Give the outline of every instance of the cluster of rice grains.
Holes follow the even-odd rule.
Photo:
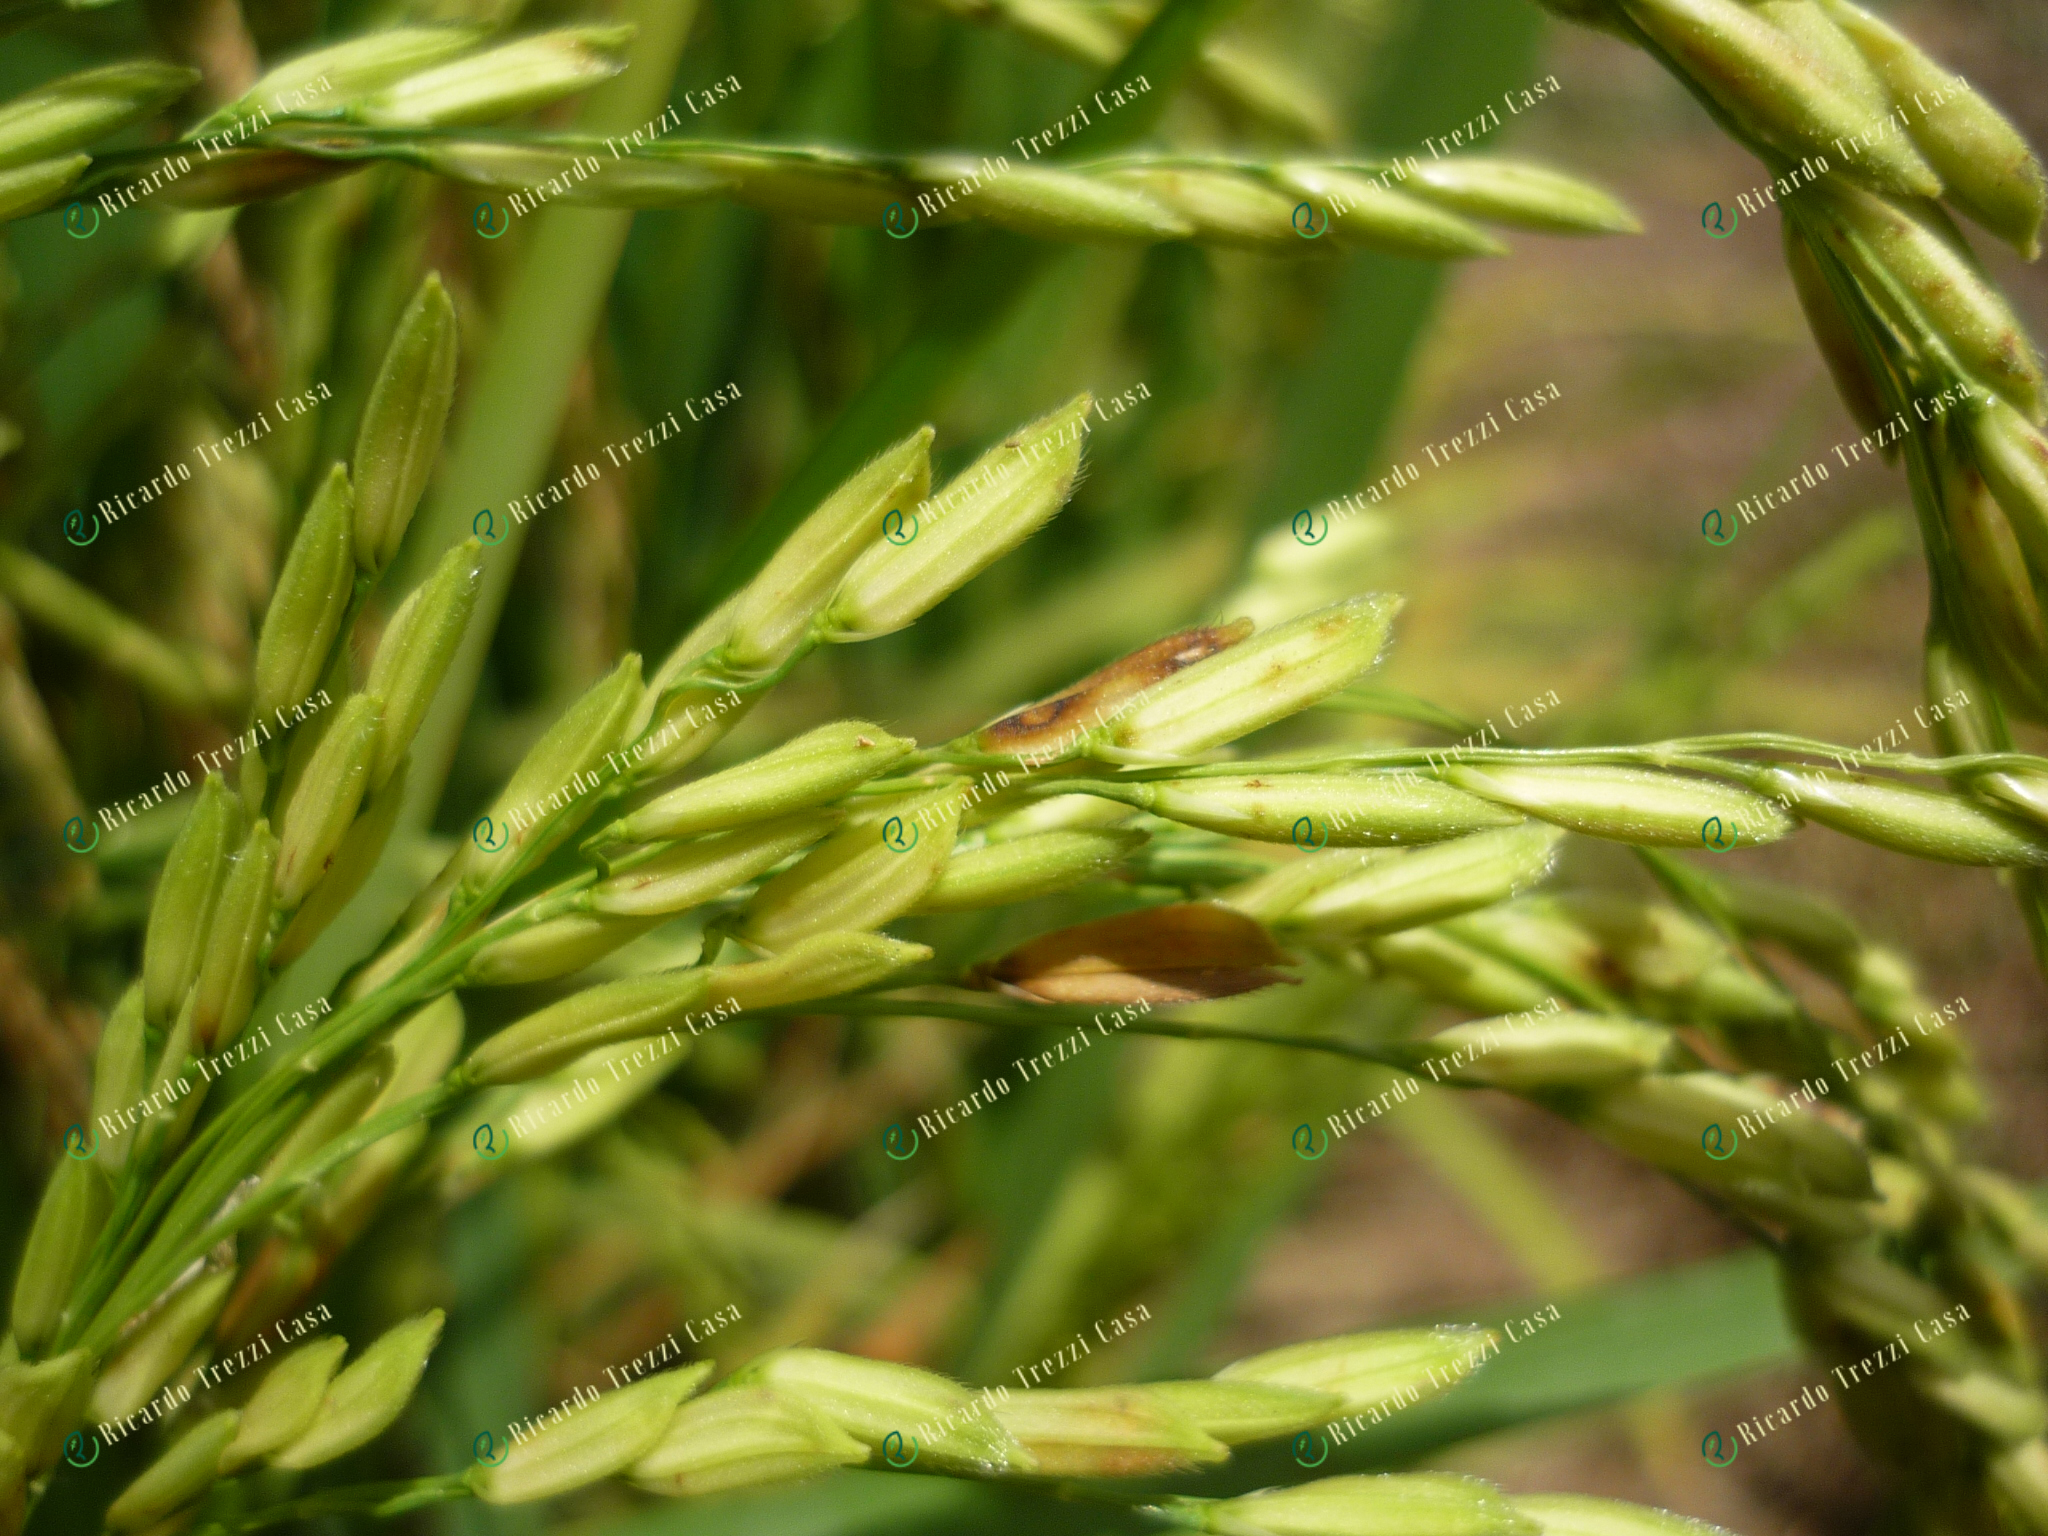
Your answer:
[[[946,155],[885,155],[817,147],[657,139],[622,155],[601,137],[529,132],[507,137],[456,131],[521,112],[616,73],[629,53],[630,28],[577,26],[486,49],[481,33],[461,28],[405,28],[338,45],[283,66],[173,143],[96,162],[77,149],[150,114],[191,84],[191,72],[148,63],[102,68],[63,78],[0,108],[0,219],[21,218],[135,174],[171,166],[176,176],[147,200],[184,210],[238,206],[389,160],[522,201],[540,187],[561,188],[551,201],[593,207],[666,208],[724,198],[790,218],[881,227],[893,205],[930,208],[929,225],[976,221],[1048,240],[1098,242],[1184,240],[1301,255],[1354,246],[1437,260],[1501,254],[1506,248],[1475,220],[1560,233],[1602,235],[1639,227],[1614,199],[1579,179],[1526,162],[1467,156],[1422,163],[1333,157],[1268,160],[1134,151],[1047,164],[974,161]],[[271,116],[263,105],[318,73],[332,80],[311,117]],[[1323,212],[1331,244],[1305,240],[1297,210],[1305,198]],[[211,149],[222,123],[250,122],[263,113],[259,138]]]
[[[1846,0],[1546,0],[1554,10],[1633,38],[1689,86],[1725,128],[1776,172],[1788,264],[1811,328],[1847,407],[1893,458],[1904,444],[1934,587],[1927,646],[1928,697],[1939,700],[1960,684],[1980,703],[1948,723],[1943,743],[1958,753],[1994,752],[2010,745],[1999,706],[2038,723],[2048,718],[2048,456],[2040,355],[1943,202],[2030,259],[2036,258],[2048,190],[2038,161],[2016,130],[1965,81],[1947,71],[1892,27]],[[1993,778],[1975,781],[1979,795],[2006,807],[2042,788]],[[2038,889],[2028,881],[2026,905],[2038,906]]]

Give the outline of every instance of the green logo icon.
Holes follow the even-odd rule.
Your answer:
[[[472,523],[473,533],[486,545],[494,546],[502,542],[506,535],[506,531],[497,529],[492,512],[488,507],[477,514]]]
[[[1316,239],[1328,230],[1329,216],[1326,209],[1317,209],[1312,203],[1304,201],[1293,209],[1292,222],[1298,234],[1305,239]],[[1318,211],[1322,213],[1322,227],[1315,227],[1315,216]],[[1308,216],[1304,222],[1304,212]]]
[[[82,1125],[75,1123],[66,1130],[63,1141],[67,1155],[76,1160],[88,1160],[96,1154],[98,1142],[96,1130],[91,1133],[91,1145],[87,1146],[87,1133]]]
[[[472,840],[481,851],[495,852],[505,847],[509,837],[509,823],[504,833],[500,833],[492,818],[487,815],[482,817],[472,826]]]
[[[890,1466],[898,1468],[908,1467],[918,1458],[918,1443],[914,1436],[909,1440],[910,1454],[906,1459],[897,1459],[905,1443],[901,1432],[892,1430],[884,1438],[882,1446],[885,1458]],[[891,1448],[892,1440],[896,1444]]]
[[[498,1446],[491,1432],[485,1431],[479,1433],[472,1442],[473,1458],[480,1463],[493,1466],[501,1464],[509,1453],[509,1444],[503,1447]]]
[[[1702,1134],[1702,1150],[1713,1160],[1726,1160],[1733,1156],[1739,1145],[1739,1137],[1727,1137],[1719,1123],[1711,1123]],[[1721,1150],[1725,1142],[1729,1143],[1726,1150]]]
[[[1724,517],[1719,508],[1712,510],[1702,518],[1702,532],[1709,542],[1719,546],[1724,546],[1734,541],[1739,532],[1739,525],[1733,517],[1725,519],[1726,526],[1724,531]]]
[[[83,203],[75,201],[66,208],[63,217],[63,224],[67,234],[76,239],[90,238],[96,232],[100,222],[100,215],[97,208],[89,208]],[[91,215],[91,225],[87,226],[84,216],[88,211]]]
[[[100,838],[100,830],[96,823],[90,825],[91,839],[88,843],[80,841],[89,826],[81,817],[73,817],[65,823],[62,834],[64,843],[71,851],[83,854],[94,850]]]
[[[904,532],[904,513],[899,509],[892,509],[884,517],[883,526],[884,535],[888,542],[899,547],[907,545],[915,539],[919,530],[919,522],[914,511],[910,516],[909,532]]]
[[[1310,1122],[1296,1127],[1291,1137],[1291,1143],[1296,1155],[1303,1160],[1319,1160],[1328,1150],[1328,1137],[1324,1136],[1323,1147],[1319,1150],[1315,1148],[1315,1129]]]
[[[1703,1439],[1701,1445],[1702,1456],[1714,1467],[1725,1467],[1732,1464],[1740,1451],[1731,1440],[1726,1446],[1727,1451],[1726,1458],[1722,1460],[1723,1438],[1717,1429],[1708,1433]],[[1709,1441],[1714,1446],[1711,1454],[1708,1449]]]
[[[900,816],[891,816],[884,824],[882,831],[882,842],[894,851],[907,852],[916,845],[919,835],[918,827],[906,824]]]
[[[503,1156],[506,1149],[496,1145],[494,1127],[487,1122],[476,1128],[472,1136],[472,1144],[479,1156],[487,1160],[495,1160]]]
[[[1312,1431],[1304,1431],[1297,1435],[1292,1443],[1294,1459],[1305,1468],[1314,1468],[1326,1461],[1329,1453],[1329,1445]],[[1320,1452],[1311,1459],[1307,1453],[1312,1450]]]
[[[509,213],[498,222],[496,229],[491,228],[492,219],[498,213],[493,204],[487,201],[478,205],[473,213],[473,226],[479,234],[488,239],[495,239],[501,237],[509,227]]]
[[[1739,839],[1739,828],[1731,821],[1724,826],[1721,818],[1715,816],[1707,819],[1702,826],[1702,841],[1704,845],[1717,851],[1726,851],[1736,846]]]
[[[896,1150],[904,1145],[904,1127],[898,1122],[887,1127],[884,1134],[884,1151],[892,1160],[903,1161],[914,1155],[917,1150],[920,1140],[918,1132],[913,1127],[909,1132],[908,1150]]]
[[[1723,208],[1716,200],[1708,204],[1702,214],[1702,224],[1712,238],[1725,239],[1732,235],[1739,226],[1739,213],[1733,214],[1736,223],[1730,225],[1725,221]]]
[[[910,222],[907,228],[902,227],[903,204],[897,202],[889,205],[885,211],[884,228],[893,238],[904,239],[915,233],[920,221],[915,209],[910,210]]]
[[[64,520],[64,532],[67,540],[76,546],[83,547],[95,541],[102,528],[96,515],[87,513],[80,509],[73,509]],[[83,532],[89,521],[91,530],[88,534]]]
[[[1329,518],[1324,516],[1321,531],[1316,531],[1314,513],[1307,508],[1294,515],[1290,524],[1294,537],[1302,544],[1312,546],[1319,544],[1326,538],[1329,530]]]
[[[97,1437],[88,1435],[81,1431],[74,1431],[66,1438],[64,1452],[66,1461],[73,1466],[81,1469],[92,1465],[99,1457],[101,1447]],[[91,1448],[91,1454],[82,1460],[78,1458],[88,1444]]]
[[[1305,851],[1316,851],[1328,845],[1329,831],[1327,827],[1322,828],[1320,841],[1316,840],[1316,825],[1310,817],[1302,816],[1291,827],[1291,839],[1297,847]]]

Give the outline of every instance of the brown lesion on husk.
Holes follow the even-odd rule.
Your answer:
[[[1184,1003],[1227,997],[1282,983],[1296,983],[1278,967],[1298,964],[1257,921],[1214,903],[1192,902],[1137,910],[1043,934],[971,973],[970,985],[1031,1001],[1081,1004]]]
[[[1092,727],[1110,716],[1118,706],[1187,667],[1240,643],[1253,631],[1252,621],[1243,618],[1223,625],[1196,626],[1162,638],[1124,656],[1054,696],[1018,710],[986,726],[976,737],[977,745],[986,751],[1024,754],[1069,737],[1083,719]]]

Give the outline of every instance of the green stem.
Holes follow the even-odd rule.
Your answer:
[[[520,188],[529,172],[513,176],[450,161],[464,150],[512,148],[573,159],[606,149],[605,137],[586,133],[452,128],[385,127],[298,115],[278,116],[235,154],[297,154],[309,160],[361,167],[393,161],[484,189]],[[692,139],[650,146],[633,156],[637,161],[685,168],[704,163],[721,166],[736,157],[761,165],[839,176],[871,186],[887,181],[885,193],[907,197],[942,180],[932,163],[972,152],[936,150],[906,154],[744,140]],[[1098,131],[1086,141],[1072,141],[1045,157],[1082,176],[1148,169],[1190,169],[1231,172],[1278,182],[1285,166],[1271,157],[1188,152],[1136,151],[1097,153],[1112,136]],[[125,181],[181,151],[199,149],[198,141],[184,140],[101,156],[69,193],[89,199],[96,191]],[[666,197],[645,182],[637,184],[622,208],[691,206],[719,197],[730,189],[720,182],[679,176]],[[1320,168],[1371,179],[1399,169],[1399,159],[1317,154],[1302,157]],[[1126,108],[1111,122],[1142,137],[1147,113]],[[608,207],[602,183],[579,191],[573,206]],[[1241,0],[1193,0],[1188,10],[1232,8]],[[1141,109],[1162,96],[1156,91],[1134,104]],[[1122,76],[1143,71],[1119,65],[1111,73]]]
[[[307,1160],[269,1178],[252,1195],[215,1220],[160,1267],[174,1275],[185,1263],[270,1213],[350,1157],[390,1135],[451,1106],[473,1091],[474,1085],[460,1068],[433,1088],[405,1100],[360,1123],[347,1135],[327,1144]]]
[[[0,592],[32,620],[66,639],[130,681],[161,706],[177,711],[200,713],[226,710],[247,699],[247,680],[216,654],[169,643],[54,567],[19,549],[0,545]]]
[[[414,1000],[402,987],[402,976],[385,988],[338,1011],[326,1030],[294,1041],[277,1055],[270,1071],[247,1096],[232,1104],[199,1134],[158,1181],[142,1209],[114,1249],[102,1271],[79,1290],[68,1315],[75,1321],[67,1325],[60,1347],[71,1348],[116,1281],[112,1270],[130,1261],[151,1226],[221,1144],[273,1110],[282,1097],[308,1081],[326,1060],[317,1060],[296,1076],[286,1069],[326,1041],[345,1035],[344,1047],[367,1035]]]
[[[289,1131],[303,1111],[304,1104],[282,1097],[263,1116],[249,1124],[209,1167],[201,1169],[185,1186],[118,1286],[94,1315],[78,1344],[97,1357],[110,1347],[129,1318],[146,1308],[207,1245],[188,1251],[182,1240],[231,1194],[248,1168]],[[139,1240],[146,1230],[139,1222],[130,1237]]]
[[[1402,691],[1371,684],[1354,684],[1322,701],[1315,708],[1344,713],[1369,714],[1432,727],[1457,736],[1477,734],[1482,724],[1466,719],[1427,700]]]
[[[475,1496],[464,1475],[452,1475],[330,1489],[244,1515],[214,1520],[196,1528],[191,1536],[234,1536],[290,1521],[309,1520],[331,1515],[357,1514],[383,1519],[431,1505]]]
[[[269,1074],[198,1137],[155,1189],[145,1207],[69,1311],[82,1335],[75,1341],[97,1352],[110,1343],[126,1319],[211,1243],[177,1236],[202,1220],[281,1138],[296,1113],[279,1117],[280,1106],[394,1016],[452,986],[470,957],[487,944],[571,910],[595,873],[586,873],[549,897],[531,903],[472,934],[452,948],[422,956],[386,986],[340,1011],[326,1031],[294,1042],[279,1055]],[[156,1218],[183,1195],[182,1204],[195,1213],[182,1223],[168,1221],[149,1241],[141,1259],[133,1258]],[[128,1278],[116,1287],[113,1273],[124,1263],[130,1266]],[[233,1151],[221,1150],[233,1138]]]
[[[1461,749],[1457,762],[1637,765],[1655,768],[1679,768],[1741,780],[1780,764],[1725,760],[1713,754],[1737,751],[1773,751],[1846,760],[1853,754],[1859,769],[1872,766],[1943,777],[2001,771],[2048,773],[2048,759],[2016,751],[1935,758],[1898,753],[1877,753],[1779,733],[1753,732],[1691,738],[1628,746],[1551,748],[1495,747]],[[1405,767],[1446,757],[1444,749],[1402,747],[1358,750],[1303,757],[1130,767],[1118,776],[1128,782],[1243,776],[1254,773],[1263,777],[1367,767]],[[1056,780],[1031,788],[1041,793],[1074,793],[1072,781]]]
[[[130,1153],[109,1219],[105,1222],[74,1287],[72,1301],[59,1332],[58,1351],[68,1346],[66,1340],[73,1317],[81,1321],[104,1297],[114,1284],[112,1269],[118,1262],[116,1251],[150,1192],[149,1172],[138,1148]]]
[[[725,665],[723,647],[717,647],[697,657],[683,677],[663,685],[654,710],[655,720],[673,698],[690,689],[721,690],[744,694],[769,690],[787,678],[799,664],[823,644],[834,643],[822,628],[820,615],[815,617],[796,647],[770,671],[757,677],[736,677]],[[644,735],[653,733],[655,721],[651,720]]]
[[[585,870],[478,930],[472,926],[496,907],[497,900],[556,851],[574,829],[557,842],[550,843],[545,830],[459,910],[452,905],[433,941],[400,973],[401,977],[416,968],[433,965],[456,945],[465,959],[492,936],[503,937],[496,931],[509,922],[535,910],[552,898],[565,899],[598,880],[597,871]],[[550,827],[568,818],[579,806],[589,806],[585,816],[595,811],[607,792],[601,790],[585,801],[574,802],[557,813]],[[548,918],[573,909],[566,906],[548,906]]]
[[[203,1187],[209,1193],[223,1182],[222,1199],[283,1136],[297,1112],[282,1102],[315,1074],[368,1037],[389,1017],[452,986],[471,956],[488,944],[572,910],[594,874],[586,874],[547,898],[529,904],[473,934],[431,962],[424,957],[370,1000],[386,1005],[304,1047],[298,1076],[284,1070],[283,1060],[231,1113],[242,1110],[246,1121],[264,1117],[238,1140]],[[185,1204],[197,1213],[181,1224],[166,1224],[109,1303],[103,1306],[81,1342],[96,1352],[110,1342],[127,1316],[171,1281],[184,1265],[353,1152],[456,1100],[470,1086],[457,1072],[436,1089],[410,1099],[322,1149],[308,1173],[269,1185],[196,1236],[178,1237],[219,1204],[194,1197]]]
[[[1028,1008],[942,999],[861,996],[749,1010],[740,1017],[783,1018],[823,1012],[861,1016],[937,1017],[1014,1027],[1074,1028],[1090,1024],[1101,1010],[1073,1005],[1045,1004]],[[1187,1020],[1164,1019],[1140,1014],[1119,1025],[1120,1032],[1182,1039],[1231,1041],[1321,1052],[1411,1072],[1417,1063],[1415,1054],[1399,1046],[1383,1046],[1326,1037],[1291,1036]]]

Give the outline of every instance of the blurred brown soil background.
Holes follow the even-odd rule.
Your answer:
[[[1703,232],[1702,207],[1752,190],[1768,178],[1642,55],[1583,31],[1552,30],[1544,65],[1565,89],[1487,145],[1586,173],[1620,193],[1646,225],[1639,238],[1579,242],[1514,235],[1514,259],[1460,267],[1421,353],[1422,367],[1386,462],[1419,463],[1422,481],[1387,504],[1407,540],[1395,583],[1411,596],[1384,681],[1480,719],[1555,688],[1579,732],[1621,741],[1711,730],[1784,730],[1860,747],[1904,719],[1910,751],[1936,750],[1914,719],[1927,591],[1902,470],[1873,461],[1845,471],[1829,450],[1860,435],[1830,387],[1782,267],[1778,213],[1743,218],[1730,239]],[[1822,1372],[1808,1364],[1635,1412],[1605,1411],[1472,1443],[1447,1463],[1523,1490],[1566,1488],[1662,1503],[1753,1536],[1866,1533],[1882,1524],[1884,1485],[1834,1413],[1804,1418],[1715,1472],[1696,1453],[1699,1433],[1779,1405]],[[1266,1252],[1220,1356],[1531,1295],[1540,1288],[1456,1194],[1382,1128],[1344,1138],[1322,1191]],[[1970,1000],[1967,1028],[1994,1108],[1977,1141],[1986,1161],[2029,1180],[2048,1179],[2048,1011],[2018,915],[1990,873],[1907,861],[1815,828],[1771,848],[1730,854],[1714,866],[1794,881],[1836,899],[1877,939],[1912,955],[1930,998]],[[1627,1276],[1699,1259],[1744,1241],[1669,1182],[1529,1106],[1474,1094],[1459,1103],[1490,1121],[1543,1178],[1605,1272]],[[2048,144],[2048,7],[2037,0],[1944,0],[1887,12],[1998,103],[2040,149]],[[1746,608],[1830,536],[1887,507],[1901,530],[1889,559],[1766,662],[1722,668]],[[1701,709],[1680,718],[1647,717],[1626,695],[1643,651],[1680,619],[1698,619]],[[1824,458],[1833,478],[1716,549],[1701,537],[1700,518]],[[1421,450],[1551,379],[1564,399],[1441,469]],[[1972,230],[1973,242],[2037,338],[2048,335],[2048,262],[2029,266]],[[1579,846],[1588,869],[1629,880],[1628,863]]]

